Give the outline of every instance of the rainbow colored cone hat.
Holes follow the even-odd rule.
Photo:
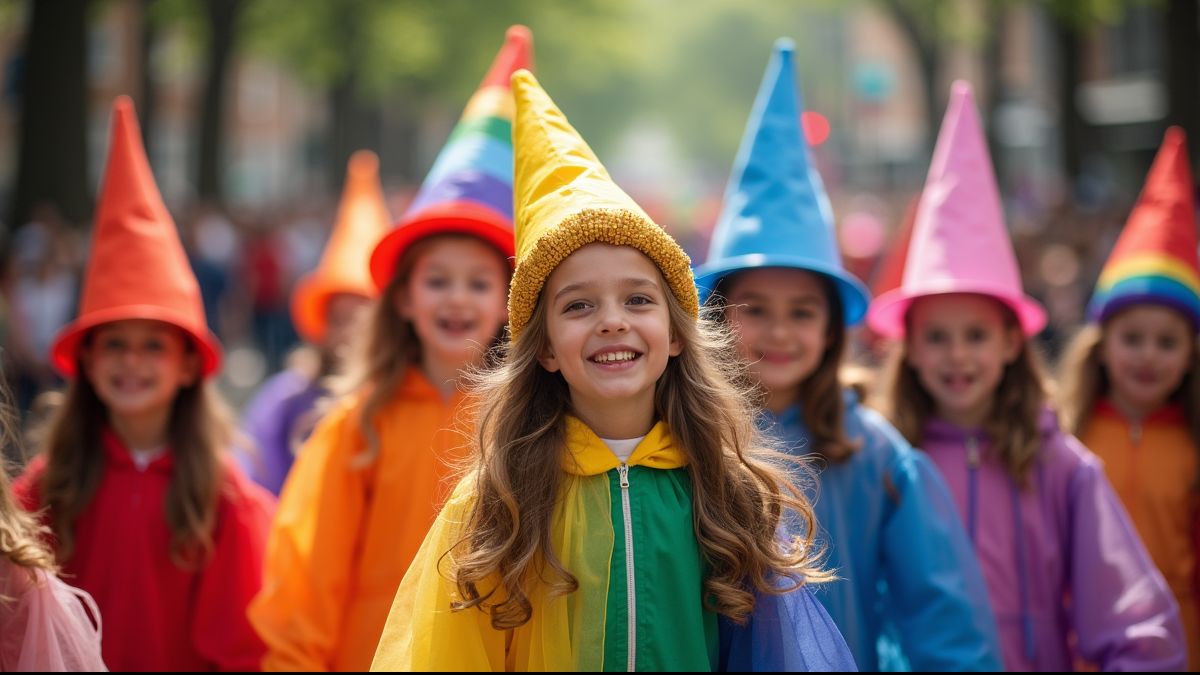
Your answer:
[[[1096,322],[1102,322],[1122,309],[1136,303],[1154,303],[1168,306],[1184,314],[1195,326],[1200,327],[1200,267],[1197,260],[1197,231],[1194,184],[1187,154],[1186,135],[1180,127],[1171,127],[1167,131],[1138,200],[1100,275],[1089,308],[1089,317]]]
[[[506,33],[506,39],[479,88],[469,101],[460,120],[435,161],[412,204],[397,226],[380,241],[371,257],[371,274],[378,288],[383,289],[390,282],[405,251],[415,242],[431,235],[456,232],[474,235],[495,246],[506,256],[513,255],[513,164],[512,125],[514,106],[509,79],[516,70],[532,68],[532,34],[525,26],[511,26]]]

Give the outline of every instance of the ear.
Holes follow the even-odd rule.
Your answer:
[[[1005,341],[1003,347],[1003,354],[1005,366],[1011,365],[1018,357],[1026,340],[1022,329],[1018,326],[1011,326],[1005,332]]]
[[[77,359],[78,367],[78,375],[86,378],[89,382],[93,382],[94,378],[92,370],[93,366],[93,360],[90,347],[80,346]]]
[[[539,362],[545,370],[552,373],[560,371],[561,367],[551,345],[547,344],[538,358]]]
[[[410,309],[411,305],[408,295],[408,285],[404,284],[394,290],[390,301],[392,308],[401,319],[411,322],[412,318]]]
[[[181,368],[182,371],[180,380],[183,387],[190,387],[196,384],[201,376],[201,364],[199,354],[194,351],[189,351],[185,356]]]
[[[671,338],[668,351],[669,356],[673,357],[681,354],[683,347],[682,341],[677,336],[674,331],[671,331]]]

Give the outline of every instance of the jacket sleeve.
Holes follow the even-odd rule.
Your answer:
[[[887,585],[887,610],[904,654],[914,671],[995,671],[1003,669],[997,630],[981,568],[944,480],[924,453],[916,452],[891,428],[877,428],[868,433],[864,442],[886,442],[895,445],[894,460],[888,472],[893,510],[884,520],[881,551],[883,572]]]
[[[779,595],[756,592],[754,612],[742,626],[723,616],[719,616],[719,670],[723,672],[855,672],[859,670],[841,633],[827,612],[814,595],[810,585]],[[780,579],[776,584],[791,583]]]
[[[262,589],[249,608],[250,620],[267,646],[263,670],[309,671],[333,669],[336,648],[340,642],[353,581],[355,553],[365,511],[370,468],[359,468],[352,462],[362,448],[362,437],[357,428],[356,407],[342,406],[325,418],[302,448],[283,489],[278,510],[268,541]]]
[[[224,671],[258,671],[266,648],[248,621],[247,607],[260,588],[266,541],[274,508],[274,498],[264,490],[250,483],[231,463],[226,470],[232,474],[219,514],[212,557],[205,566],[200,576],[195,613],[190,623],[193,643],[198,653],[217,669]]]
[[[1185,669],[1186,649],[1178,607],[1165,581],[1150,558],[1098,462],[1089,455],[1072,471],[1067,488],[1068,503],[1071,608],[1080,656],[1105,671],[1175,671]]]
[[[478,609],[451,611],[450,603],[458,594],[454,583],[446,573],[450,559],[447,553],[458,539],[458,534],[474,499],[466,481],[462,481],[438,516],[399,587],[371,667],[371,671],[446,671],[450,672],[503,671],[507,669],[509,631],[493,630],[488,614]]]

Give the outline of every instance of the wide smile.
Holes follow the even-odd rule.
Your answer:
[[[644,355],[641,351],[626,347],[603,349],[588,357],[587,361],[595,367],[607,372],[626,370],[635,366]]]
[[[969,389],[976,381],[976,376],[968,374],[953,374],[941,376],[941,380],[944,387],[948,390],[954,393],[962,393]]]
[[[792,353],[773,351],[763,351],[759,353],[759,360],[764,363],[771,365],[786,365],[798,359]]]
[[[478,325],[476,321],[461,319],[439,319],[435,322],[439,330],[450,335],[467,335],[473,333]]]
[[[127,376],[109,378],[109,384],[112,390],[125,395],[133,395],[148,391],[153,389],[153,380],[146,378],[142,378]]]

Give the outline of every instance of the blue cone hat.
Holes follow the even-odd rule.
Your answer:
[[[827,276],[835,283],[847,325],[860,323],[868,308],[869,294],[864,284],[844,269],[836,243],[832,211],[821,180],[810,160],[810,151],[801,128],[801,103],[795,75],[792,40],[778,39],[760,87],[726,190],[722,211],[714,230],[707,260],[694,271],[702,299],[709,296],[722,278],[738,271],[770,267],[798,268]]]

